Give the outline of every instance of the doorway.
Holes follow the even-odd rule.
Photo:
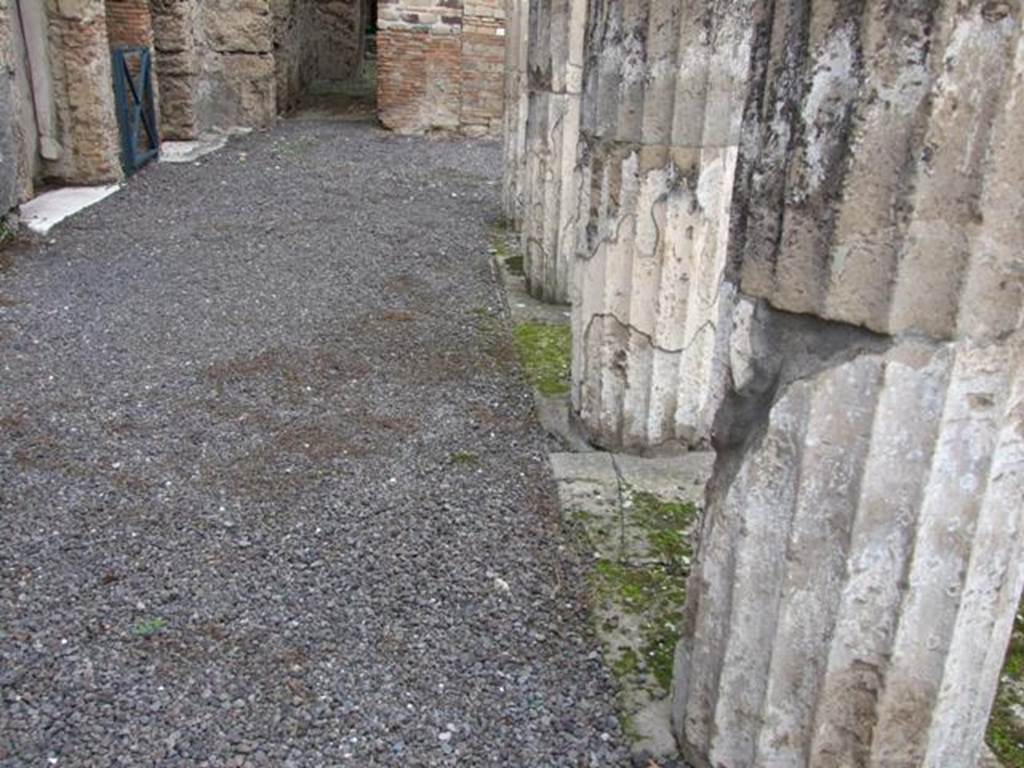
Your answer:
[[[365,0],[350,5],[322,0],[290,0],[287,13],[276,19],[275,54],[278,73],[278,110],[294,117],[371,120],[376,118],[376,52],[377,0]]]

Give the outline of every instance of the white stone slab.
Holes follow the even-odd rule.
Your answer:
[[[161,143],[160,162],[169,163],[190,163],[222,148],[227,144],[228,136],[224,134],[207,134],[194,141],[166,141]]]
[[[113,194],[121,188],[120,184],[86,187],[67,187],[44,193],[20,206],[19,213],[23,223],[32,231],[45,236],[56,224]]]

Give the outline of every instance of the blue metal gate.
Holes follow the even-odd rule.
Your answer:
[[[117,114],[121,135],[122,165],[126,175],[132,174],[159,154],[160,139],[157,128],[152,81],[151,52],[146,47],[122,47],[112,51],[112,64]]]

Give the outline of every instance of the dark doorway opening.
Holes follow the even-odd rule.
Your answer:
[[[282,89],[281,67],[290,68],[285,74],[285,100],[279,99],[279,110],[290,112],[293,117],[328,118],[355,120],[376,120],[376,63],[377,0],[364,0],[350,5],[322,0],[292,0],[292,14],[281,22],[283,33],[278,35],[279,93]]]

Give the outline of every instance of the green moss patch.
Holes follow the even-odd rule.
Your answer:
[[[510,250],[508,240],[508,229],[501,224],[497,224],[494,228],[491,240],[492,252],[510,274],[521,277],[525,275],[524,266],[524,258],[522,254]]]
[[[1014,630],[1002,673],[1001,682],[988,727],[987,740],[990,747],[1006,768],[1024,768],[1024,611],[1019,611],[1015,621]]]
[[[6,218],[0,216],[0,248],[14,241],[16,235],[15,230],[11,227]]]
[[[631,645],[609,650],[609,662],[615,675],[621,679],[649,675],[655,680],[663,693],[668,692],[671,684],[675,647],[679,637],[685,593],[683,576],[661,564],[638,566],[603,560],[596,562],[593,573],[593,589],[602,613],[625,614],[634,618],[637,627],[629,632]],[[606,632],[615,628],[605,627]]]
[[[558,325],[539,323],[525,323],[514,328],[514,337],[518,354],[530,382],[544,395],[555,396],[567,393],[569,389],[571,352],[571,328],[567,325]]]
[[[513,256],[508,256],[504,258],[504,263],[507,270],[510,274],[519,277],[525,276],[524,259],[522,255],[517,255]]]
[[[652,494],[644,492],[634,492],[632,496],[633,504],[631,512],[632,521],[643,529],[653,554],[663,561],[667,568],[674,573],[684,573],[688,571],[693,555],[693,546],[691,540],[692,527],[697,517],[697,508],[694,504],[662,500]]]

